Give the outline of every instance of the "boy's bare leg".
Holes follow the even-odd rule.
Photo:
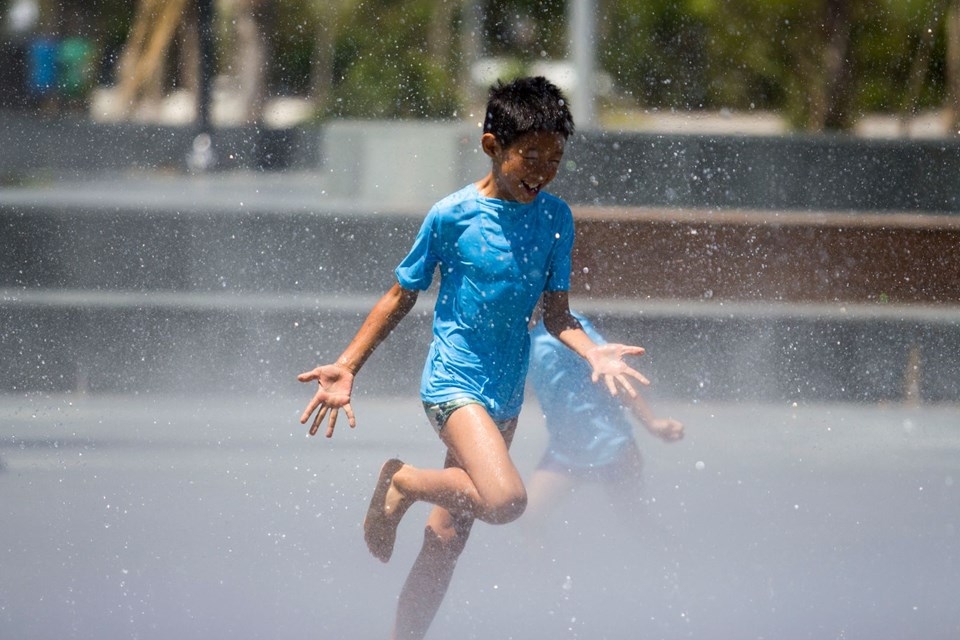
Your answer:
[[[394,640],[423,639],[445,596],[460,554],[463,550],[475,519],[463,514],[455,515],[440,507],[434,507],[428,518],[421,550],[406,580],[399,597],[394,634]]]
[[[406,509],[416,501],[423,501],[494,524],[510,523],[522,514],[526,504],[526,495],[521,476],[509,456],[509,447],[516,425],[516,419],[503,433],[481,405],[471,404],[455,410],[441,431],[441,439],[447,446],[449,453],[457,463],[440,469],[419,469],[395,459],[388,461],[383,467],[364,522],[365,539],[373,555],[386,563],[392,555],[396,528]]]
[[[441,431],[440,436],[456,464],[440,469],[422,469],[404,465],[392,476],[392,483],[405,502],[425,501],[455,513],[463,513],[492,524],[501,524],[513,521],[522,514],[526,504],[526,493],[521,476],[509,456],[509,446],[516,424],[502,434],[481,404],[471,404],[455,410]]]
[[[399,598],[394,635],[395,640],[420,639],[424,637],[440,606],[448,588],[459,557],[465,546],[475,519],[470,512],[435,506],[429,515],[420,552],[407,578]],[[522,499],[512,498],[513,503],[520,502],[518,516],[525,504],[525,495],[518,473],[509,458],[508,450],[514,434],[516,423],[504,432],[500,432],[480,405],[469,405],[455,411],[441,432],[441,437],[449,445],[444,470],[465,470],[456,452],[471,461],[483,489],[475,486],[476,496],[491,495],[489,474],[494,468],[503,472],[504,462],[515,473]],[[484,456],[472,455],[482,446],[487,446],[493,466],[488,469],[483,463]],[[496,431],[491,441],[487,427],[480,429],[481,433],[473,434],[479,423],[488,422]],[[496,455],[497,450],[507,455],[505,462]],[[469,409],[474,407],[480,411],[481,416]],[[513,486],[507,473],[507,487]],[[515,486],[509,493],[517,494]],[[504,503],[502,497],[494,501]],[[463,448],[474,448],[473,453]],[[496,495],[503,491],[492,491]]]
[[[456,464],[454,468],[445,469],[442,473],[453,473],[458,470],[466,474],[470,487],[460,495],[470,502],[466,511],[476,518],[491,524],[502,524],[513,521],[522,514],[526,506],[527,496],[521,475],[509,455],[509,449],[516,427],[516,419],[502,432],[483,407],[478,404],[469,404],[454,411],[441,431],[440,436]],[[445,507],[456,513],[463,501],[457,501],[452,505],[430,500],[435,504]]]

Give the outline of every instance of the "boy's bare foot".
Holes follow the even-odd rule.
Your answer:
[[[410,504],[392,481],[394,476],[405,464],[399,459],[389,459],[381,468],[376,487],[370,502],[364,522],[364,533],[366,544],[373,555],[383,562],[388,562],[393,552],[397,526]]]

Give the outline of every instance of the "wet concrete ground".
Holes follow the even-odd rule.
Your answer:
[[[660,404],[656,406],[687,423],[686,440],[668,445],[639,433],[645,456],[650,519],[641,530],[629,529],[609,511],[599,490],[588,486],[558,510],[545,539],[525,538],[523,522],[499,527],[478,524],[430,638],[671,638],[954,639],[960,637],[960,414],[955,406]],[[395,557],[387,566],[370,557],[362,541],[361,522],[377,469],[384,458],[397,455],[416,465],[436,466],[443,453],[414,398],[360,397],[354,402],[360,424],[354,432],[342,426],[332,441],[308,438],[296,419],[309,394],[210,398],[158,396],[4,396],[0,402],[0,637],[14,639],[385,638],[390,629],[396,595],[419,545],[426,505],[415,505],[401,525]],[[545,434],[535,402],[529,402],[513,452],[519,467],[529,474],[541,453]]]

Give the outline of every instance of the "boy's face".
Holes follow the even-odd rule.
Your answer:
[[[566,139],[560,134],[541,131],[524,134],[507,147],[503,147],[492,133],[484,134],[481,141],[483,149],[492,160],[492,173],[494,180],[494,194],[484,194],[500,199],[527,203],[532,202],[540,191],[556,177],[564,151]]]

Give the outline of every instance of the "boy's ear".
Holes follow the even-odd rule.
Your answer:
[[[487,132],[482,134],[481,141],[481,146],[485,154],[492,158],[496,156],[500,149],[500,143],[494,134]]]

